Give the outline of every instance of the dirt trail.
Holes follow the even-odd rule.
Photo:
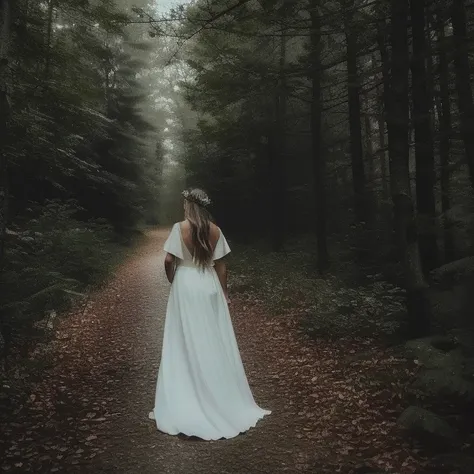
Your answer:
[[[394,424],[394,417],[376,419],[380,409],[387,410],[390,404],[378,391],[369,409],[363,404],[375,394],[367,393],[358,394],[356,405],[351,402],[351,386],[344,385],[350,375],[337,361],[341,354],[330,345],[318,348],[299,337],[290,325],[277,323],[256,308],[250,309],[237,300],[234,305],[234,324],[246,371],[257,402],[274,412],[255,428],[233,440],[212,442],[192,441],[159,433],[147,416],[152,406],[160,354],[166,303],[169,287],[162,269],[162,246],[168,231],[157,230],[149,233],[146,240],[120,268],[112,282],[90,298],[86,310],[63,320],[60,326],[55,351],[56,363],[36,389],[29,403],[17,414],[15,423],[2,428],[8,437],[5,458],[0,463],[3,472],[68,473],[165,474],[318,473],[352,472],[380,453],[383,444],[391,443],[390,439],[375,439],[372,430],[375,424],[389,432]],[[389,465],[391,472],[414,473],[409,451],[395,445],[397,465]],[[383,459],[378,463],[387,466],[388,461]],[[350,349],[346,346],[339,349],[344,352]]]

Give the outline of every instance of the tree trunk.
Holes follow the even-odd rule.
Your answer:
[[[273,239],[273,247],[274,251],[281,251],[284,245],[286,229],[286,171],[285,167],[286,155],[286,126],[287,92],[285,66],[286,64],[286,53],[287,37],[283,31],[280,38],[279,65],[279,76],[278,87],[276,92],[275,141],[276,146],[273,153],[272,170],[272,217]]]
[[[365,152],[366,160],[368,164],[368,185],[370,189],[372,187],[375,179],[375,171],[374,154],[372,138],[372,128],[370,110],[370,105],[369,94],[365,93],[363,98],[364,106],[364,120],[365,142]]]
[[[378,124],[379,148],[379,155],[381,172],[382,186],[384,198],[389,196],[389,179],[387,171],[387,155],[386,150],[385,127],[384,111],[383,98],[383,86],[381,87],[382,91],[378,95],[378,108],[379,108],[377,116]]]
[[[7,128],[10,111],[8,96],[8,76],[11,14],[11,9],[10,0],[1,0],[0,7],[1,22],[0,39],[0,138],[0,272],[3,267],[5,254],[5,243],[8,214],[9,193],[8,170],[8,166],[6,152]]]
[[[387,164],[386,162],[387,154],[385,150],[385,125],[389,112],[390,103],[389,99],[390,93],[390,60],[387,48],[387,25],[385,19],[377,21],[377,41],[381,59],[382,79],[382,83],[380,96],[379,127],[379,136],[381,151],[381,166],[383,166],[382,176],[384,180],[384,191],[387,197],[389,194],[389,189],[390,175],[387,176]],[[390,161],[390,148],[391,142],[388,140],[388,156]]]
[[[360,88],[357,67],[357,59],[358,49],[355,29],[353,23],[353,14],[354,0],[346,0],[344,7],[344,22],[347,52],[347,69],[348,91],[349,118],[350,134],[350,149],[351,157],[356,218],[358,222],[367,222],[367,212],[366,183],[363,158],[362,129],[361,124]]]
[[[449,66],[447,56],[447,44],[445,36],[445,20],[443,14],[438,20],[437,28],[438,34],[439,68],[440,106],[438,109],[440,129],[440,168],[441,200],[443,220],[445,263],[455,260],[455,250],[453,230],[447,214],[450,209],[450,156],[452,129],[451,116],[451,109],[449,83]]]
[[[409,82],[408,23],[409,9],[408,0],[391,0],[391,19],[392,69],[389,100],[390,104],[390,113],[387,117],[387,122],[390,145],[390,160],[391,190],[394,208],[395,226],[399,249],[402,261],[407,297],[408,321],[410,328],[411,335],[420,336],[429,332],[429,307],[426,296],[427,285],[423,274],[419,249],[415,215],[413,203],[410,194],[410,181],[408,161],[409,151],[408,137],[409,133]]]
[[[419,227],[419,242],[421,259],[424,271],[428,273],[438,265],[438,250],[437,246],[435,196],[434,192],[435,184],[434,155],[433,139],[431,126],[430,97],[427,85],[428,77],[425,65],[427,50],[425,38],[425,0],[410,0],[413,44],[413,56],[411,64],[413,94],[413,117],[415,137],[416,183],[416,192]]]
[[[310,13],[311,23],[311,27],[310,38],[311,42],[310,63],[310,77],[312,84],[311,126],[313,162],[313,167],[316,219],[317,253],[318,268],[321,274],[326,271],[329,265],[329,258],[327,244],[326,217],[326,191],[325,187],[326,169],[325,158],[322,147],[322,108],[321,85],[321,28],[320,21],[319,0],[312,0]]]
[[[456,86],[458,98],[458,107],[460,112],[461,128],[461,133],[464,144],[470,176],[471,184],[474,188],[474,109],[473,96],[470,81],[470,69],[468,51],[469,38],[467,33],[465,4],[465,0],[453,0],[452,5],[451,16],[453,29],[454,51],[454,62],[456,74]]]
[[[10,36],[10,27],[12,20],[12,6],[9,0],[0,0],[0,108],[0,277],[5,265],[6,235],[8,219],[9,203],[9,189],[8,164],[6,151],[8,127],[8,122],[10,115],[8,77]],[[7,360],[10,351],[11,341],[11,327],[4,319],[4,313],[0,310],[0,332],[4,342],[2,350],[0,354],[0,367],[4,370],[8,370]],[[0,278],[0,293],[2,291]]]
[[[427,81],[428,105],[430,112],[432,133],[436,134],[436,120],[437,116],[435,96],[435,70],[433,46],[431,36],[431,32],[435,30],[436,26],[433,21],[433,17],[430,13],[428,17],[428,8],[425,4],[425,11],[427,18],[424,37],[426,42],[426,51]]]

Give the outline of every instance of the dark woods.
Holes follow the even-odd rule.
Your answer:
[[[164,203],[165,188],[180,187],[185,181],[207,188],[216,204],[213,210],[222,226],[248,237],[264,236],[275,251],[288,251],[291,238],[302,233],[316,237],[308,244],[315,270],[324,273],[345,259],[356,261],[361,270],[388,263],[407,291],[413,334],[428,333],[431,318],[427,295],[431,271],[447,263],[472,255],[472,193],[474,182],[473,102],[470,72],[470,38],[472,10],[470,2],[387,1],[286,1],[196,2],[161,19],[127,2],[50,0],[44,3],[3,0],[1,37],[0,258],[3,271],[18,276],[14,255],[35,252],[49,241],[44,234],[50,214],[73,228],[96,230],[124,235],[141,222],[157,223],[160,191]],[[165,156],[163,113],[153,106],[145,73],[155,68],[155,78],[172,69],[171,80],[158,91],[168,98],[179,93],[186,98],[173,117],[178,126],[179,151],[175,157],[183,170],[178,185],[162,179]],[[13,301],[5,301],[10,311],[25,297],[20,290]],[[61,276],[76,278],[61,268]]]
[[[299,233],[312,233],[316,238],[312,245],[315,267],[323,273],[342,258],[357,260],[362,268],[393,266],[407,291],[411,332],[417,335],[428,333],[431,316],[427,294],[433,269],[472,254],[472,217],[473,205],[472,156],[473,105],[470,70],[470,42],[473,9],[469,1],[437,2],[399,0],[363,2],[351,0],[326,2],[314,0],[308,2],[286,1],[248,2],[205,30],[189,48],[189,65],[193,68],[197,81],[187,88],[188,98],[200,118],[196,129],[188,133],[186,163],[188,181],[206,186],[214,196],[220,218],[237,232],[248,228],[269,236],[275,251],[292,249],[288,239]],[[204,16],[208,10],[198,2],[189,12],[190,22]]]
[[[351,281],[389,281],[402,288],[405,310],[391,314],[387,305],[383,318],[398,328],[387,339],[421,366],[408,397],[412,406],[403,413],[398,422],[422,438],[441,440],[442,451],[455,443],[450,424],[472,440],[474,387],[473,369],[474,343],[472,314],[474,282],[474,231],[472,51],[474,2],[468,1],[387,0],[248,1],[211,25],[202,26],[202,19],[224,9],[222,2],[196,2],[188,11],[182,36],[194,38],[183,52],[194,78],[182,85],[196,116],[196,127],[185,131],[183,160],[188,184],[206,187],[213,196],[215,212],[221,224],[254,245],[257,237],[290,264],[303,265],[305,274],[327,279],[333,276]],[[447,465],[467,473],[472,471],[472,450],[467,440],[466,453],[470,451],[470,462],[458,453]],[[324,316],[317,313],[308,319],[316,338],[321,338]],[[341,321],[339,312],[325,317]],[[314,295],[315,300],[324,302],[324,295]],[[236,3],[229,0],[224,3],[229,8]],[[202,28],[196,37],[197,24]]]
[[[180,193],[184,185],[204,187],[212,197],[214,214],[227,235],[280,253],[282,261],[298,251],[305,253],[309,274],[323,278],[336,274],[379,275],[403,288],[406,299],[404,338],[472,328],[472,297],[474,270],[474,103],[472,88],[474,2],[467,0],[197,0],[161,18],[143,1],[79,0],[0,0],[0,345],[3,359],[15,348],[24,356],[37,341],[45,337],[44,314],[51,318],[104,279],[138,229],[144,225],[166,224],[181,217]]]
[[[146,105],[147,94],[137,74],[142,70],[147,53],[137,39],[125,34],[124,27],[130,19],[114,2],[102,1],[50,0],[43,2],[27,0],[2,0],[0,31],[0,266],[1,276],[0,303],[0,326],[2,355],[6,355],[17,338],[22,339],[25,351],[43,335],[37,323],[45,314],[66,306],[88,286],[102,280],[119,253],[118,245],[129,240],[143,215],[155,222],[158,183],[161,172],[162,149],[155,130],[148,119]]]
[[[168,18],[156,18],[138,5],[127,2],[51,0],[47,2],[2,0],[0,83],[0,260],[4,282],[2,320],[13,320],[37,306],[23,302],[51,287],[55,293],[81,286],[95,271],[55,265],[50,255],[70,251],[71,240],[86,252],[91,240],[115,241],[128,234],[141,222],[158,223],[160,192],[163,203],[185,183],[205,187],[213,197],[214,211],[221,225],[237,235],[263,237],[275,251],[289,251],[295,235],[312,235],[305,249],[312,254],[313,269],[323,274],[344,261],[355,261],[361,274],[375,268],[387,270],[407,290],[410,330],[415,336],[429,332],[432,319],[429,297],[433,269],[472,255],[474,163],[474,106],[471,85],[471,32],[473,9],[470,1],[381,0],[369,2],[351,0],[331,1],[262,0],[195,3],[172,11]],[[175,157],[181,177],[163,178],[165,158],[163,112],[154,106],[147,77],[156,80],[168,70],[173,71],[166,86],[155,86],[166,98],[186,97],[175,110]]]

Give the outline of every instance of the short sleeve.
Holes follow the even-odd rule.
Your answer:
[[[222,231],[220,231],[219,239],[218,240],[215,249],[214,248],[213,260],[217,260],[222,258],[231,252],[231,250]]]
[[[169,253],[182,260],[184,260],[183,250],[182,247],[180,234],[179,223],[175,223],[164,245],[164,250]]]

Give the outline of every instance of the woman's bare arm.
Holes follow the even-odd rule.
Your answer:
[[[227,269],[226,264],[222,259],[214,261],[215,266],[214,267],[223,290],[226,298],[229,302],[228,294],[227,283]]]
[[[166,274],[169,283],[173,282],[176,267],[175,264],[175,256],[169,253],[166,254],[164,265]]]

